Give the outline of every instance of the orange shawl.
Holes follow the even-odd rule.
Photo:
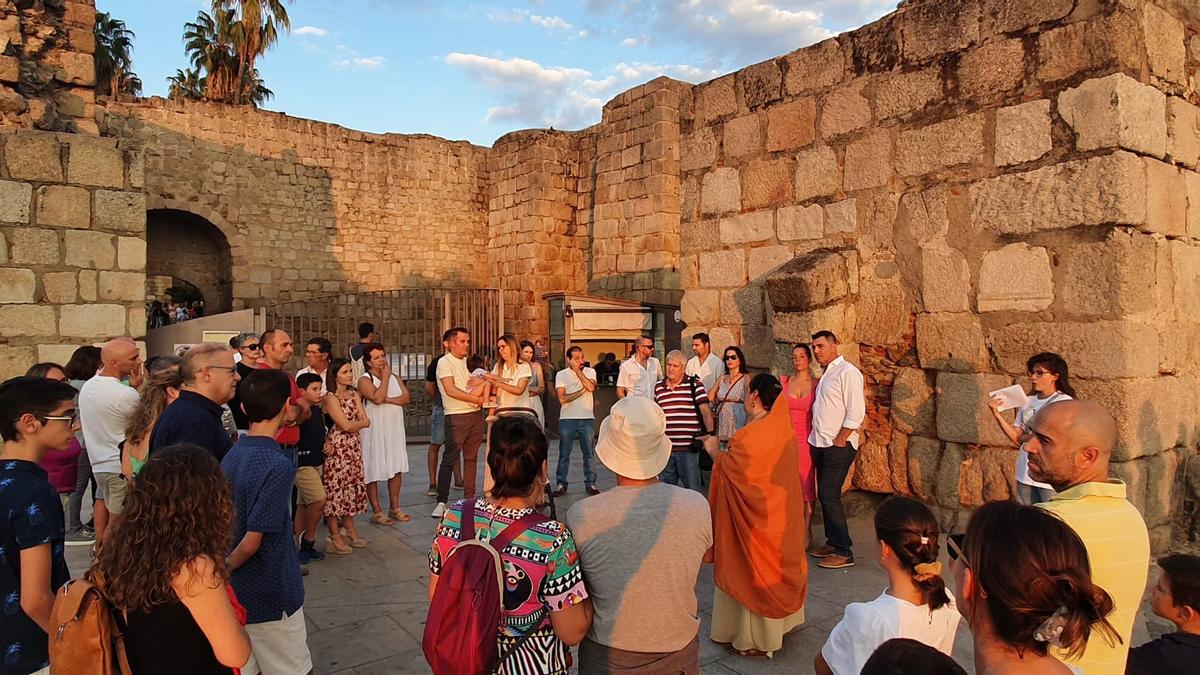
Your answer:
[[[785,618],[803,608],[806,596],[807,567],[802,495],[794,430],[791,424],[786,395],[780,395],[771,411],[763,417],[749,423],[731,438],[728,453],[719,453],[714,462],[710,491],[714,538],[714,573],[716,586],[754,613],[772,619]]]

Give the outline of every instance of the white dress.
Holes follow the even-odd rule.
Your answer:
[[[398,473],[407,473],[409,469],[406,442],[404,411],[401,406],[390,404],[376,404],[363,397],[365,411],[371,425],[361,431],[362,449],[365,483],[369,483],[388,480]],[[388,397],[402,396],[403,389],[393,374],[389,381]],[[368,378],[375,387],[380,387],[380,380],[368,372],[361,377]]]

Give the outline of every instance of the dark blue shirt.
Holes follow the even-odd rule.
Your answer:
[[[263,533],[261,543],[256,553],[243,565],[231,573],[231,580],[238,599],[247,609],[249,624],[277,621],[296,612],[303,604],[303,589],[296,546],[293,539],[290,509],[295,466],[281,451],[279,444],[272,438],[246,435],[241,437],[221,462],[222,468],[231,485],[235,511],[232,544],[235,548],[248,531]]]
[[[318,467],[324,463],[324,455],[323,448],[326,435],[325,418],[319,405],[310,407],[310,417],[300,425],[300,438],[297,455],[298,466]]]
[[[183,391],[177,400],[166,407],[154,427],[147,456],[151,456],[160,449],[176,443],[189,443],[211,451],[219,461],[223,458],[233,444],[222,422],[222,407],[203,395],[190,391]]]
[[[64,532],[61,502],[44,469],[35,463],[23,460],[0,460],[0,609],[0,675],[26,675],[48,666],[48,636],[20,607],[20,553],[24,550],[49,543],[51,554],[51,590],[55,591],[71,578],[64,556]]]

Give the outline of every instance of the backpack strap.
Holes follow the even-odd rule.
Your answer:
[[[504,548],[508,545],[524,532],[534,526],[551,520],[544,515],[536,511],[531,511],[509,525],[496,537],[490,542],[492,547],[496,549],[498,553],[502,553]]]
[[[475,539],[475,499],[465,501],[461,510],[460,535],[459,541],[463,542]]]

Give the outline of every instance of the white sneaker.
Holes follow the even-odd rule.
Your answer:
[[[447,509],[447,504],[443,502],[439,502],[431,514],[431,517],[437,518],[441,518],[445,513]]]

